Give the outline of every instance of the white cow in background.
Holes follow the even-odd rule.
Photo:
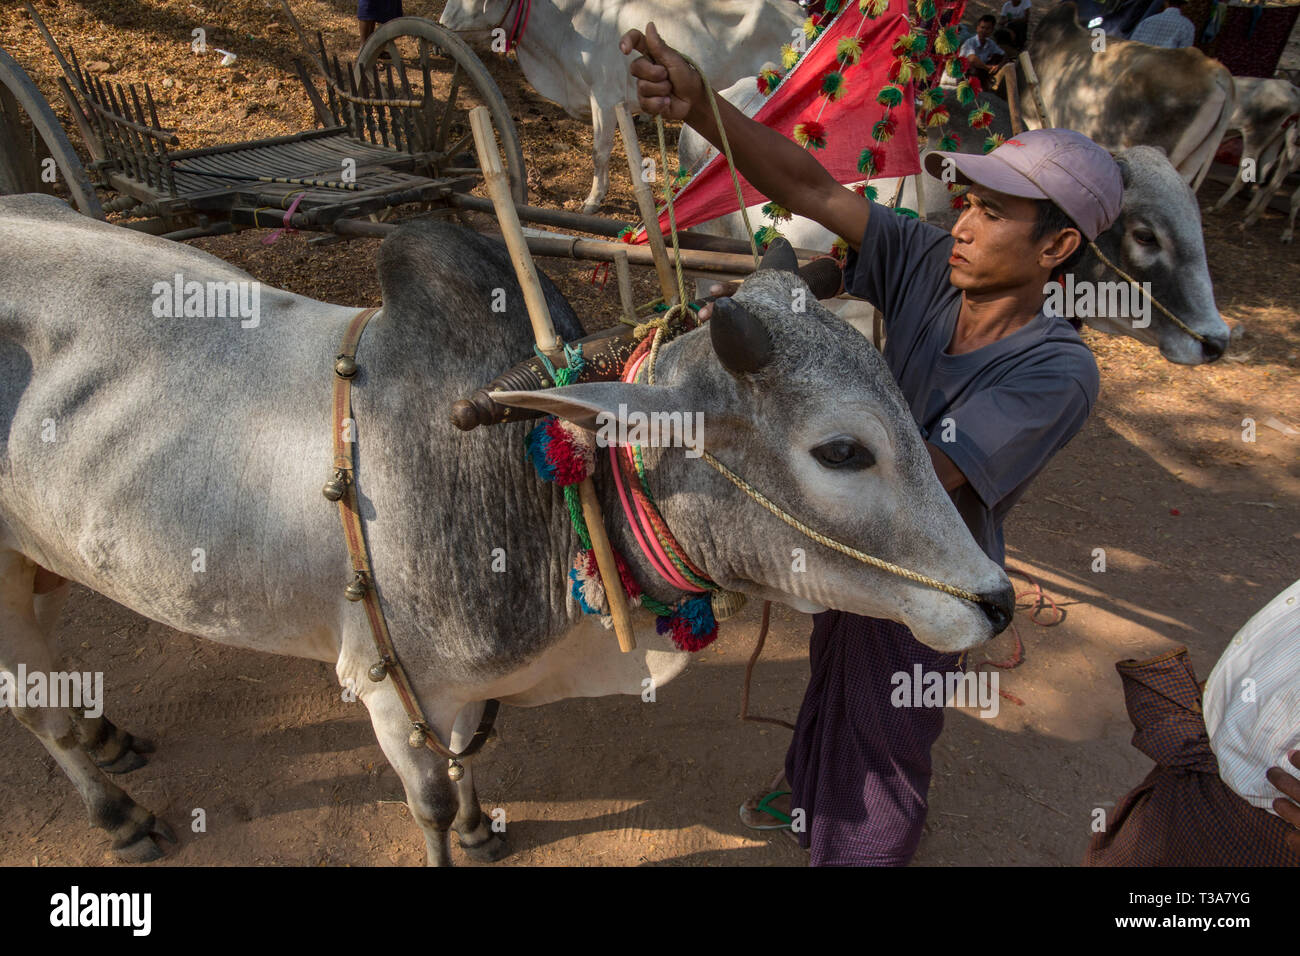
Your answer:
[[[617,42],[627,30],[655,22],[666,42],[701,65],[714,88],[726,87],[741,77],[755,75],[764,62],[777,56],[782,45],[803,34],[800,27],[805,15],[792,0],[708,0],[707,4],[685,0],[557,0],[533,5],[531,0],[449,0],[439,22],[473,40],[487,39],[498,26],[507,32],[519,16],[518,4],[524,4],[527,21],[517,40],[516,53],[525,77],[538,93],[563,107],[569,115],[581,119],[590,116],[593,126],[594,183],[582,209],[586,213],[597,212],[607,192],[609,159],[616,128],[614,105],[624,100],[635,113],[637,101],[633,79],[628,72],[629,58],[620,53]]]
[[[1242,139],[1242,159],[1254,161],[1253,182],[1257,184],[1241,224],[1244,229],[1253,226],[1289,174],[1300,165],[1300,89],[1285,79],[1235,77],[1236,105],[1229,123],[1229,132],[1238,131]],[[1237,177],[1212,208],[1216,211],[1222,209],[1245,184],[1243,177],[1244,169],[1239,166]],[[1282,237],[1283,243],[1291,240],[1292,226]]]

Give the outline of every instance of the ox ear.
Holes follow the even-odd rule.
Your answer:
[[[674,444],[688,443],[692,433],[682,436],[681,429],[688,418],[692,425],[702,411],[682,388],[671,386],[652,386],[619,382],[593,382],[536,391],[499,391],[489,393],[493,401],[503,405],[530,409],[558,416],[590,431],[621,426],[630,434],[639,422],[642,428],[651,422],[658,422],[669,429]]]

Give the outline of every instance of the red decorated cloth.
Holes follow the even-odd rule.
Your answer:
[[[888,112],[894,123],[894,136],[884,143],[873,140],[872,126],[886,115],[886,107],[876,100],[881,90],[889,84],[889,71],[896,58],[890,51],[896,40],[910,29],[907,0],[890,0],[887,10],[874,20],[861,15],[856,0],[847,0],[844,8],[806,51],[753,118],[793,140],[796,124],[817,122],[825,129],[825,147],[809,150],[838,182],[849,184],[868,178],[859,170],[859,159],[864,148],[874,149],[878,170],[874,177],[904,176],[919,173],[913,84],[904,86],[901,104]],[[679,230],[737,210],[735,192],[724,155],[718,154],[674,198],[675,219]],[[845,36],[858,38],[863,52],[857,63],[842,68],[844,94],[833,102],[823,95],[822,86],[827,73],[837,68],[839,40]],[[741,175],[740,179],[746,206],[766,201]],[[667,210],[660,214],[660,228],[665,235],[669,230]],[[771,59],[779,62],[780,52],[773,49]],[[646,241],[643,232],[637,241]]]

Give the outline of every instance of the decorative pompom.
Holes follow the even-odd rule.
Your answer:
[[[941,107],[929,111],[925,116],[925,122],[926,126],[931,127],[941,126],[946,124],[951,120],[947,109]]]
[[[959,45],[957,41],[958,35],[955,27],[949,26],[939,31],[934,40],[934,51],[942,55],[947,55],[953,53],[958,49]]]
[[[626,243],[634,243],[639,230],[634,226],[626,226],[618,233],[616,238],[620,241]]]
[[[802,146],[809,149],[823,149],[826,144],[826,132],[824,126],[819,122],[811,120],[795,125],[793,132],[794,139]]]
[[[949,75],[953,78],[960,80],[964,78],[967,71],[967,61],[965,57],[954,57],[947,63],[947,70]]]
[[[934,74],[937,68],[935,61],[929,57],[922,57],[921,59],[914,61],[916,66],[923,78],[927,78]]]
[[[889,0],[859,0],[859,11],[870,19],[875,19],[882,15],[888,8]]]
[[[823,9],[825,14],[832,17],[840,10],[843,0],[824,0]]]
[[[843,75],[838,71],[831,71],[824,76],[822,81],[821,90],[828,98],[832,102],[839,100],[845,93],[845,89]]]
[[[787,71],[792,68],[801,55],[789,44],[786,44],[781,47],[781,56],[783,68]]]
[[[957,136],[951,134],[943,137],[939,144],[939,151],[952,152],[959,150],[960,141]]]
[[[768,245],[776,239],[781,237],[781,233],[774,227],[770,225],[764,225],[754,232],[754,239],[756,244],[761,250],[765,250]]]
[[[872,201],[876,200],[878,192],[875,186],[871,185],[867,182],[860,182],[853,186],[853,191]]]
[[[951,201],[951,205],[953,209],[960,210],[964,208],[966,203],[966,199],[965,194],[959,194],[961,195],[954,196]]]
[[[781,74],[771,69],[761,70],[757,78],[757,86],[760,93],[767,96],[779,83],[781,79]]]
[[[890,140],[894,134],[896,126],[896,122],[892,115],[886,115],[886,117],[876,122],[872,128],[872,138],[878,142],[886,142]]]
[[[802,27],[803,32],[806,38],[810,41],[814,39],[818,32],[816,19],[811,16],[804,20]]]
[[[705,596],[685,601],[668,617],[660,617],[656,623],[656,630],[662,635],[669,635],[677,647],[682,651],[695,652],[708,646],[717,637],[717,625],[713,615],[710,596]]]
[[[563,486],[579,483],[594,472],[594,449],[586,432],[571,423],[553,416],[548,416],[530,431],[526,437],[525,444],[528,455],[542,479]]]
[[[967,77],[967,81],[974,94],[977,95],[982,92],[982,85],[977,76],[972,75]]]
[[[832,244],[831,251],[842,263],[847,256],[849,249],[847,242],[840,237],[836,237]]]
[[[1004,142],[1004,137],[998,133],[993,133],[986,138],[983,147],[983,152],[988,153],[994,150]]]
[[[993,119],[993,112],[987,104],[982,104],[969,113],[968,118],[969,125],[973,128],[985,128],[989,126]]]
[[[892,108],[901,104],[903,100],[903,90],[897,85],[890,84],[881,89],[877,96],[877,102],[884,106]]]
[[[899,207],[894,210],[897,214],[910,218],[917,219],[919,218],[917,211],[904,207]]]
[[[934,110],[943,104],[945,99],[944,87],[935,86],[922,91],[919,96],[921,108],[925,110]]]
[[[577,552],[569,571],[572,595],[585,613],[606,615],[609,610],[594,551],[589,549]],[[641,591],[622,555],[615,551],[614,557],[621,584],[627,596],[629,605],[635,608],[641,604]],[[612,621],[605,626],[612,626]]]
[[[917,7],[917,11],[921,20],[928,20],[932,18],[936,15],[936,9],[934,0],[919,0]]]
[[[893,84],[904,85],[912,80],[915,69],[914,65],[908,57],[901,57],[894,60],[891,64],[888,73],[888,78]]]
[[[837,60],[844,64],[857,64],[862,54],[862,47],[860,42],[856,37],[844,36],[837,42]]]
[[[777,220],[790,220],[792,217],[792,213],[775,202],[768,202],[762,206],[762,211],[764,215]]]
[[[870,178],[874,178],[883,174],[884,150],[878,147],[866,147],[860,154],[857,166],[858,171]]]

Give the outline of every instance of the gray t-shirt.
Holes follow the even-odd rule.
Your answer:
[[[978,545],[995,561],[1005,561],[1002,521],[1035,476],[1084,424],[1099,391],[1099,373],[1094,357],[1066,318],[1046,316],[1042,309],[1031,322],[1002,339],[960,356],[947,354],[961,303],[961,292],[950,284],[948,260],[954,240],[949,233],[874,203],[859,252],[850,251],[845,267],[846,291],[870,302],[885,315],[886,340],[883,354],[926,440],[947,454],[968,480],[950,494]]]

